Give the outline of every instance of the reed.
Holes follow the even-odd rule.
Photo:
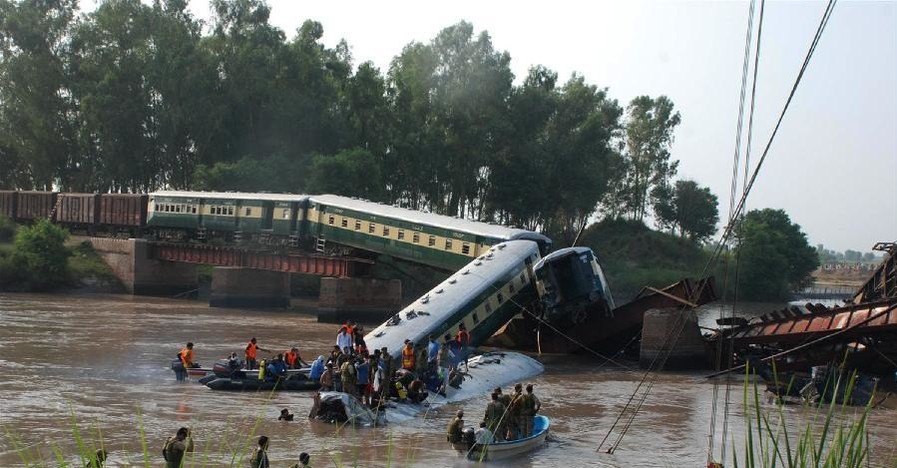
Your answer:
[[[833,379],[828,379],[825,393],[833,395],[830,403],[822,403],[812,406],[806,403],[806,409],[813,412],[810,420],[802,425],[790,422],[782,404],[777,404],[771,409],[761,404],[760,390],[752,378],[753,374],[748,367],[745,371],[743,399],[745,430],[741,459],[736,450],[732,456],[733,467],[758,468],[774,468],[780,466],[786,468],[859,468],[867,465],[869,461],[869,436],[867,424],[872,402],[861,409],[848,407],[856,375],[852,373],[846,378],[843,372]],[[788,430],[797,426],[797,432]],[[794,384],[792,379],[787,388]],[[776,388],[779,383],[776,376]]]

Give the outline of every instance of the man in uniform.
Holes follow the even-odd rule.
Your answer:
[[[484,419],[486,422],[489,429],[493,434],[502,421],[505,412],[505,408],[499,400],[499,396],[494,391],[491,395],[492,401],[487,406]]]
[[[508,431],[511,426],[509,415],[508,413],[502,420],[494,434],[496,440],[512,440],[512,438],[508,437]],[[504,395],[500,387],[496,387],[494,391],[499,395],[499,400],[506,409],[511,407],[512,399],[511,395],[505,394]]]
[[[463,430],[464,424],[463,417],[464,415],[463,410],[458,410],[455,417],[450,422],[447,428],[447,441],[452,444],[460,444],[463,440]]]
[[[521,437],[520,434],[521,429],[520,420],[521,401],[523,394],[523,387],[521,383],[517,383],[514,388],[514,394],[510,396],[510,403],[507,416],[508,424],[508,431],[509,435],[508,440],[514,440]]]
[[[185,427],[180,427],[175,435],[167,440],[163,448],[163,454],[166,464],[166,468],[180,468],[184,465],[183,460],[185,452],[194,452],[194,445],[189,429]]]
[[[349,358],[344,362],[340,368],[342,391],[351,395],[357,395],[357,375],[354,363],[354,358]]]
[[[532,383],[526,386],[526,394],[521,396],[520,413],[521,437],[528,437],[532,435],[534,423],[534,417],[541,407],[541,403],[537,396],[534,395]]]

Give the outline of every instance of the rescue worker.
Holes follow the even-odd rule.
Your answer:
[[[289,369],[299,369],[303,367],[308,367],[308,364],[300,357],[299,351],[297,347],[293,347],[284,354],[285,363]]]
[[[193,351],[194,345],[192,342],[188,342],[185,347],[180,351],[179,356],[185,368],[199,367],[195,364],[194,359],[195,356]]]
[[[506,414],[508,436],[507,440],[514,440],[520,438],[521,429],[521,408],[523,393],[523,387],[521,383],[517,383],[514,388],[514,393],[509,400],[511,400],[510,404],[507,408],[507,416]]]
[[[281,411],[279,418],[278,416],[278,421],[282,420],[285,421],[293,421],[294,417],[294,415],[290,413],[288,408],[283,408]]]
[[[427,353],[427,358],[428,366],[430,370],[436,370],[438,363],[438,355],[440,348],[439,343],[435,340],[435,336],[433,334],[429,334],[428,338]]]
[[[94,454],[94,455],[89,458],[85,465],[85,468],[104,468],[106,461],[108,457],[108,452],[103,449],[97,449]]]
[[[415,371],[419,378],[423,378],[426,373],[428,369],[428,347],[422,347],[418,353],[415,360]]]
[[[258,447],[256,447],[250,459],[250,468],[270,468],[269,459],[268,461],[267,451],[269,443],[269,438],[266,436],[260,436],[258,440]]]
[[[429,395],[425,388],[423,382],[419,379],[414,379],[408,386],[408,398],[414,403],[420,403],[424,401]]]
[[[367,354],[368,351],[366,345],[364,338],[364,327],[361,325],[354,327],[354,329],[352,334],[353,338],[353,343],[357,354],[362,355]]]
[[[459,367],[462,362],[465,368],[465,372],[469,371],[466,360],[468,355],[470,342],[471,339],[464,323],[459,323],[459,330],[456,336],[459,362]]]
[[[333,371],[334,364],[331,362],[327,362],[325,371],[321,375],[319,380],[321,385],[321,391],[334,391],[334,369]]]
[[[494,434],[488,429],[486,421],[481,421],[479,427],[475,433],[475,443],[478,445],[486,445],[490,444],[494,442]]]
[[[464,415],[463,410],[458,410],[455,417],[450,422],[447,428],[447,441],[452,444],[458,444],[462,443],[463,437],[463,428],[464,424],[463,417]]]
[[[507,413],[499,424],[494,435],[497,440],[512,440],[514,439],[508,436],[508,431],[511,425],[509,423],[509,416]],[[506,409],[511,407],[512,399],[511,395],[503,393],[500,387],[496,387],[494,391],[499,395],[499,401]]]
[[[270,352],[270,351],[257,345],[257,339],[253,336],[245,348],[245,364],[247,369],[254,369],[258,368],[257,355],[257,351]]]
[[[414,354],[413,343],[410,339],[405,339],[405,345],[402,350],[402,368],[412,372],[415,370],[415,358]]]
[[[289,467],[290,468],[299,468],[308,467],[310,462],[310,456],[307,452],[302,452],[299,456],[299,463],[294,464]]]
[[[443,382],[441,387],[437,391],[438,394],[445,396],[449,383],[450,374],[452,365],[452,354],[450,351],[449,346],[450,336],[446,335],[445,339],[439,350],[437,359],[439,368],[439,372]]]
[[[287,375],[287,367],[284,361],[282,354],[278,354],[275,358],[272,359],[270,363],[267,364],[266,369],[266,379],[269,380],[284,379]]]
[[[357,373],[354,364],[354,359],[348,359],[341,365],[340,372],[342,391],[351,395],[357,395]]]
[[[533,385],[529,383],[526,387],[526,394],[521,396],[520,409],[520,415],[521,437],[528,437],[532,435],[534,424],[534,416],[538,413],[541,408],[541,403],[537,396],[533,392]]]
[[[366,406],[370,406],[370,394],[368,390],[369,379],[371,374],[371,368],[368,359],[360,358],[355,365],[357,384],[357,395],[361,397],[363,402]]]
[[[324,356],[320,354],[317,359],[312,363],[309,374],[309,379],[314,381],[319,380],[324,371],[325,367]]]
[[[490,432],[494,434],[500,424],[505,412],[505,408],[499,400],[499,395],[494,392],[491,395],[491,402],[487,405],[484,419]]]
[[[177,432],[176,435],[168,439],[163,447],[163,457],[166,463],[166,468],[181,468],[185,452],[194,452],[194,445],[189,429],[185,427],[180,427]]]
[[[340,351],[345,354],[352,354],[354,345],[353,342],[353,338],[347,327],[343,326],[338,333],[336,340],[336,346],[338,346]]]

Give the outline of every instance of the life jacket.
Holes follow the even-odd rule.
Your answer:
[[[414,356],[414,352],[413,348],[406,346],[402,348],[402,367],[405,369],[413,370],[415,361]]]
[[[185,367],[190,367],[193,363],[194,354],[192,350],[184,347],[179,354],[181,360]]]
[[[408,393],[404,386],[400,382],[396,382],[395,387],[397,391],[398,398],[401,400],[407,399]]]
[[[295,368],[298,361],[299,355],[298,353],[293,353],[292,351],[288,351],[284,354],[284,358],[287,365],[292,368]]]
[[[258,346],[255,344],[251,342],[249,342],[245,350],[245,354],[247,359],[255,360],[257,355],[257,350]]]
[[[460,347],[464,347],[470,344],[470,334],[465,330],[460,330],[457,334],[456,338]]]

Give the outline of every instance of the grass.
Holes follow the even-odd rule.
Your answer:
[[[71,255],[69,258],[68,265],[71,281],[74,282],[82,278],[93,278],[112,281],[118,281],[110,268],[94,250],[88,242],[84,242],[70,248]]]
[[[794,433],[789,431],[789,426],[783,405],[779,404],[773,409],[767,410],[760,402],[760,393],[757,384],[750,385],[752,374],[746,369],[743,397],[745,432],[741,459],[735,451],[732,456],[733,467],[760,468],[774,468],[779,466],[787,468],[859,468],[869,464],[869,436],[867,424],[873,398],[868,405],[859,410],[846,406],[852,391],[855,372],[846,378],[842,372],[836,379],[829,379],[825,394],[830,388],[834,396],[843,393],[840,405],[836,397],[829,403],[822,403],[812,408],[813,418]]]

